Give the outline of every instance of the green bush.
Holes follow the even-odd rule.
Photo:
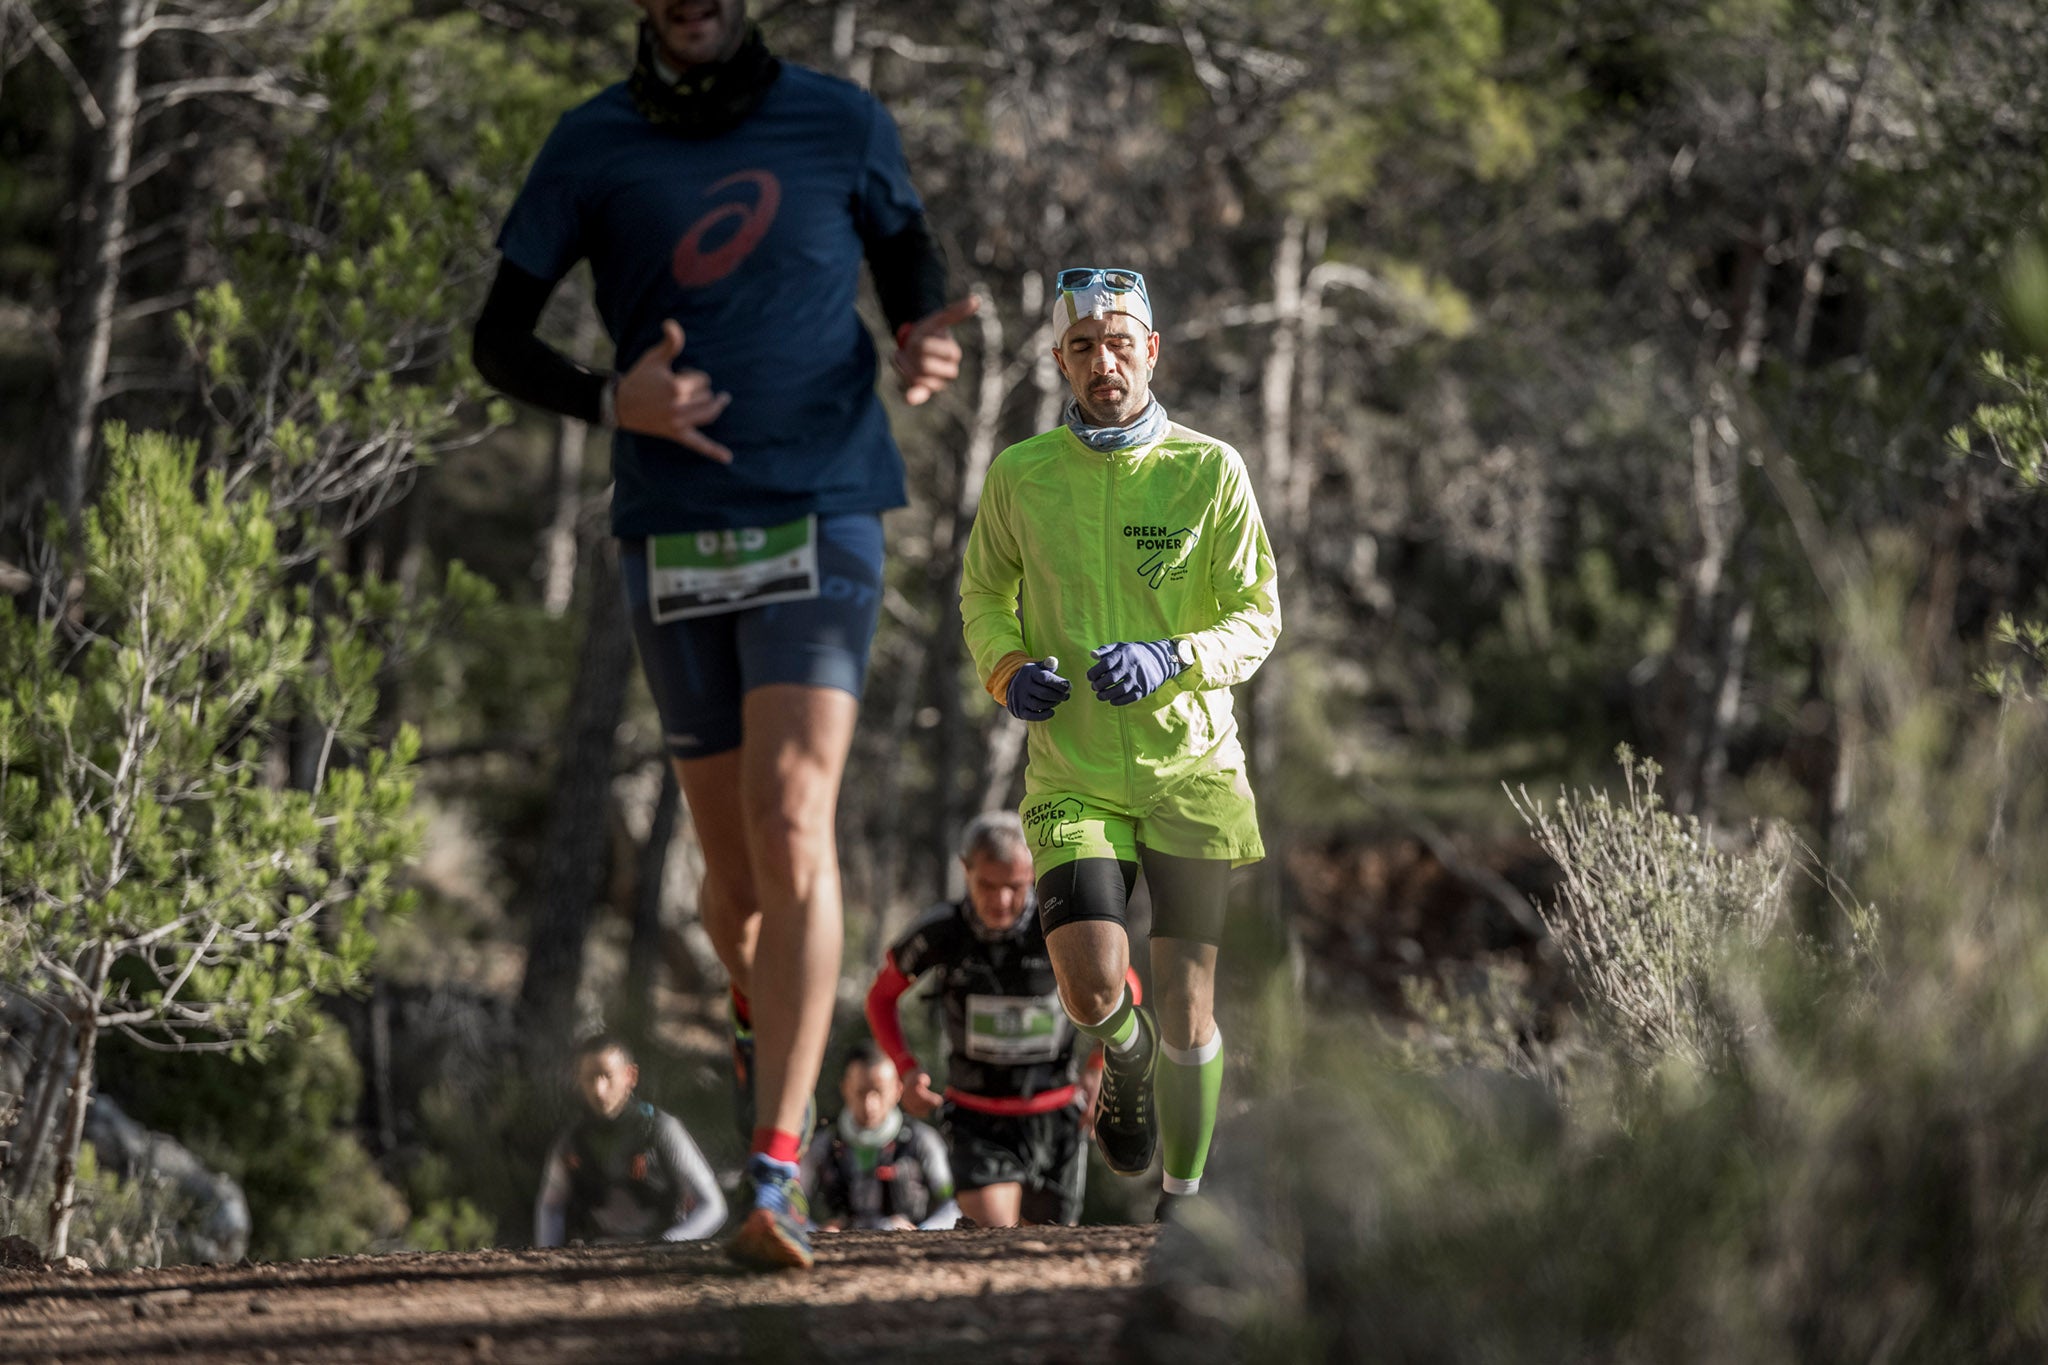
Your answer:
[[[380,1172],[354,1132],[363,1079],[342,1030],[322,1023],[304,1034],[276,1040],[262,1058],[238,1062],[217,1054],[157,1055],[111,1045],[101,1065],[109,1089],[120,1095],[138,1120],[177,1137],[210,1166],[240,1181],[250,1206],[252,1259],[284,1259],[362,1252],[400,1235],[409,1218],[405,1199]]]
[[[176,1229],[190,1207],[168,1181],[151,1176],[129,1181],[99,1167],[96,1150],[88,1141],[80,1145],[74,1195],[76,1209],[67,1254],[78,1256],[97,1269],[157,1267],[189,1260]],[[47,1170],[18,1202],[0,1191],[0,1237],[15,1235],[39,1242],[54,1192],[52,1179]]]

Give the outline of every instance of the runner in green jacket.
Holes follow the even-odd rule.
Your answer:
[[[1161,347],[1143,278],[1135,270],[1076,268],[1058,276],[1055,359],[1073,391],[1062,426],[1004,450],[992,464],[965,555],[961,603],[967,642],[989,694],[1030,726],[1023,817],[1032,845],[1040,908],[1063,1006],[1080,1030],[1103,1041],[1109,1056],[1095,1132],[1112,1169],[1140,1174],[1163,1146],[1165,1204],[1198,1188],[1214,1123],[1222,1073],[1221,1038],[1213,1017],[1214,973],[1230,870],[1264,856],[1228,688],[1248,678],[1272,648],[1280,627],[1274,565],[1245,466],[1229,445],[1170,422],[1148,386]],[[1135,1005],[1124,985],[1130,953],[1125,910],[1141,868],[1154,902],[1152,953],[1158,1023]],[[1059,660],[1085,672],[1092,696],[1074,697]]]

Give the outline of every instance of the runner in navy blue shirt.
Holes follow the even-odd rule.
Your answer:
[[[960,351],[947,329],[976,310],[973,298],[946,304],[944,267],[909,179],[895,125],[877,101],[854,85],[773,57],[740,0],[637,0],[644,15],[633,74],[563,116],[536,161],[498,238],[503,259],[474,335],[478,371],[512,397],[614,429],[612,522],[639,651],[706,860],[703,920],[732,978],[738,1108],[752,1139],[753,1204],[732,1250],[755,1266],[809,1266],[811,1257],[797,1167],[828,1031],[842,943],[834,812],[881,598],[881,512],[905,502],[902,467],[875,390],[876,351],[854,309],[864,259],[897,344],[891,359],[908,403],[925,402],[958,374]],[[582,369],[534,335],[549,293],[574,264],[587,259],[616,359],[608,373]]]

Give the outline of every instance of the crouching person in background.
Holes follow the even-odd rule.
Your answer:
[[[906,1116],[900,1106],[904,1086],[893,1062],[873,1042],[862,1041],[849,1052],[840,1083],[844,1106],[836,1123],[818,1132],[805,1153],[801,1174],[814,1222],[826,1229],[939,1229],[952,1227],[960,1216],[944,1142],[931,1126]]]
[[[723,1225],[728,1210],[711,1168],[678,1119],[633,1095],[640,1075],[629,1047],[615,1035],[601,1034],[581,1043],[574,1058],[575,1083],[586,1110],[558,1139],[550,1152],[536,1203],[534,1241],[538,1247],[560,1246],[572,1237],[586,1242],[685,1241],[709,1237]]]

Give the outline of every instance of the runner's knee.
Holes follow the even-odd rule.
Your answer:
[[[1059,990],[1062,1004],[1072,1018],[1082,1023],[1093,1024],[1106,1019],[1118,1009],[1124,996],[1125,983],[1122,974],[1105,971],[1060,981]]]

